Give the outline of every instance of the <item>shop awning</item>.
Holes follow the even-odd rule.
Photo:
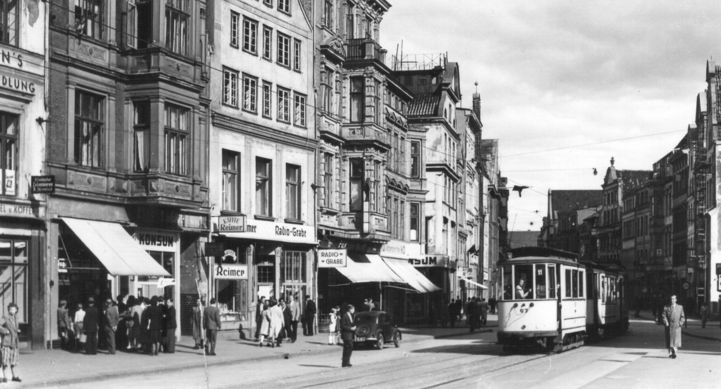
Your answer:
[[[353,283],[381,282],[402,283],[406,283],[395,272],[388,267],[379,255],[371,254],[367,254],[360,256],[349,256],[346,267],[335,268]]]
[[[458,277],[464,280],[466,282],[470,284],[485,290],[486,289],[488,289],[488,287],[475,281],[462,277]]]
[[[123,228],[120,224],[116,223],[69,218],[61,218],[64,222],[98,259],[112,276],[154,276],[167,277],[171,276],[163,267],[144,250],[137,243]]]
[[[409,285],[418,292],[423,293],[428,293],[441,290],[440,289],[406,260],[383,257],[384,262],[399,276]]]

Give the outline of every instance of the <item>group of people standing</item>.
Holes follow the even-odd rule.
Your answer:
[[[460,298],[451,301],[448,306],[448,314],[451,327],[455,327],[456,324],[465,314],[466,318],[466,322],[469,327],[471,332],[483,326],[487,325],[487,317],[489,309],[489,303],[483,298],[474,297],[469,299],[468,299],[464,305]]]
[[[260,347],[266,345],[272,347],[280,346],[285,338],[294,343],[297,339],[299,321],[302,325],[303,335],[310,336],[314,334],[315,317],[317,310],[315,303],[310,297],[307,297],[304,305],[301,305],[297,294],[292,297],[291,301],[287,302],[282,298],[278,300],[274,297],[267,299],[263,296],[259,298],[259,301],[256,307],[256,326],[255,339]]]
[[[74,352],[84,350],[87,355],[95,355],[99,347],[107,349],[109,354],[115,354],[117,349],[133,352],[140,352],[156,356],[161,351],[174,354],[176,338],[175,333],[177,327],[176,312],[173,299],[154,296],[150,298],[120,295],[116,301],[106,298],[101,309],[96,308],[96,298],[88,297],[86,305],[79,301],[71,315],[66,300],[60,300],[57,312],[57,322],[62,348]]]

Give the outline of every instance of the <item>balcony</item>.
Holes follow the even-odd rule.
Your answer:
[[[361,38],[357,39],[349,39],[346,44],[346,51],[347,55],[346,60],[350,61],[359,60],[374,60],[379,62],[385,64],[385,61],[387,50],[383,49],[377,42],[369,38]]]
[[[371,123],[358,123],[344,126],[341,130],[341,137],[350,142],[375,144],[387,147],[390,147],[389,135],[382,129],[376,125]]]

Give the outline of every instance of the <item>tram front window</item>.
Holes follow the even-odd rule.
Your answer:
[[[516,265],[515,268],[515,299],[533,299],[533,265]]]

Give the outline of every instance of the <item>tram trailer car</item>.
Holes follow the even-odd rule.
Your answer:
[[[595,338],[608,334],[613,330],[626,330],[628,325],[628,315],[623,302],[623,277],[619,271],[590,263],[580,263],[576,254],[547,248],[529,247],[510,250],[509,258],[499,262],[501,295],[498,302],[498,342],[504,346],[540,345],[549,351],[560,351],[581,345],[589,335]]]

